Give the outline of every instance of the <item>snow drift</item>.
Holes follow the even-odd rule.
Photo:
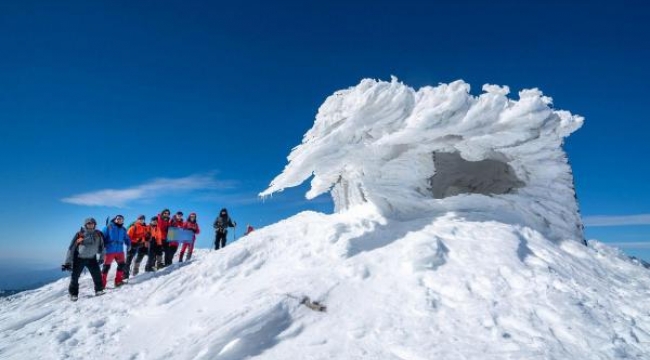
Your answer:
[[[391,82],[364,80],[357,86],[336,92],[320,107],[313,127],[305,134],[302,144],[295,148],[289,156],[289,164],[261,195],[265,196],[299,184],[313,176],[307,199],[331,191],[337,212],[367,202],[374,204],[385,214],[407,217],[429,209],[461,210],[482,208],[488,211],[498,208],[511,209],[517,223],[525,223],[555,239],[583,239],[582,226],[575,197],[572,174],[561,146],[564,138],[583,125],[583,118],[551,107],[552,100],[537,89],[521,90],[518,100],[508,99],[508,86],[483,85],[484,93],[477,97],[469,94],[470,86],[462,81],[414,90],[393,78]],[[480,200],[473,196],[457,196],[465,194],[483,195]]]
[[[461,82],[415,91],[401,84],[364,80],[358,87],[332,95],[321,108],[315,126],[291,155],[289,164],[264,195],[297,184],[314,173],[310,197],[331,188],[339,212],[329,215],[307,211],[258,230],[220,251],[198,250],[192,263],[177,264],[153,274],[139,274],[126,286],[94,298],[90,276],[82,277],[79,302],[71,303],[66,296],[67,279],[0,300],[0,358],[7,359],[309,359],[376,359],[387,360],[456,359],[650,359],[650,272],[623,254],[594,240],[583,246],[570,169],[561,148],[562,139],[579,126],[583,119],[550,109],[550,100],[537,91],[524,91],[517,102],[505,98],[506,88],[486,87],[487,93],[475,98],[467,94],[468,86]],[[327,313],[315,312],[299,303],[304,295],[327,305]]]
[[[71,303],[66,296],[67,280],[61,280],[41,288],[0,300],[0,359],[274,359],[366,359],[389,360],[452,359],[500,360],[505,359],[644,359],[650,357],[650,280],[648,270],[631,262],[626,256],[594,241],[589,248],[573,240],[555,244],[533,229],[493,221],[482,213],[449,214],[427,213],[416,219],[400,221],[386,218],[368,204],[350,211],[331,215],[307,212],[261,229],[220,251],[199,250],[192,263],[134,277],[129,285],[94,298],[90,276],[82,276],[79,302]],[[315,312],[298,303],[303,295],[322,302],[328,307],[327,313]]]

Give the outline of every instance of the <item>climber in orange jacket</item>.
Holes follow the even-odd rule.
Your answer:
[[[160,232],[158,225],[158,217],[154,216],[150,220],[148,227],[147,244],[148,242],[148,257],[145,269],[146,272],[151,272],[155,270],[163,267],[163,262],[162,258],[163,250],[163,238]]]
[[[134,223],[128,228],[127,233],[131,241],[131,247],[127,253],[125,275],[125,280],[130,277],[131,272],[136,276],[139,272],[140,264],[147,250],[146,245],[146,237],[148,232],[148,228],[145,222],[147,218],[143,215],[140,215]],[[135,258],[135,262],[133,265],[133,270],[131,270],[133,259]]]

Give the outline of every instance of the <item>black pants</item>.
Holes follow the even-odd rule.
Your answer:
[[[149,256],[149,250],[147,246],[146,245],[142,245],[138,251],[138,252],[135,258],[135,262],[136,264],[140,264],[145,256]]]
[[[133,259],[138,255],[140,251],[141,252],[144,247],[144,243],[139,243],[135,244],[132,244],[131,248],[130,249],[127,253],[126,260],[126,264],[124,274],[124,278],[127,279],[130,277],[130,271]],[[140,263],[139,262],[136,258],[136,263]],[[141,260],[143,258],[140,258],[140,262]]]
[[[227,238],[227,231],[219,232],[221,231],[216,231],[215,236],[215,250],[217,250],[226,246]]]
[[[157,258],[163,255],[163,247],[162,245],[158,245],[155,240],[151,240],[149,249],[148,250],[148,257],[147,262],[145,267],[145,271],[154,271],[155,263]],[[163,264],[158,264],[161,265]]]
[[[168,266],[172,264],[172,261],[175,254],[178,248],[178,244],[174,244],[166,243],[166,245],[164,249],[164,262],[165,266]]]
[[[69,292],[71,295],[78,296],[79,290],[79,285],[78,281],[81,274],[84,268],[88,268],[93,280],[95,291],[99,291],[103,290],[102,280],[101,275],[100,267],[98,262],[96,258],[85,259],[76,257],[78,258],[74,258],[71,279],[69,287]]]

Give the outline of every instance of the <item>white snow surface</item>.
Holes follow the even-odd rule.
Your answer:
[[[314,125],[305,135],[301,144],[290,153],[288,165],[260,195],[265,196],[300,184],[313,176],[307,199],[330,191],[337,211],[368,202],[375,204],[382,213],[395,217],[410,218],[430,209],[448,210],[508,208],[518,223],[525,223],[553,239],[575,239],[582,242],[582,226],[575,197],[572,173],[561,145],[565,137],[582,126],[583,118],[565,111],[552,109],[552,100],[536,88],[519,91],[519,100],[508,99],[508,86],[484,85],[481,96],[470,95],[470,85],[461,80],[446,84],[414,90],[394,78],[389,82],[364,79],[357,86],[335,92],[320,107]],[[465,196],[453,196],[461,194],[483,194],[483,199]]]
[[[192,263],[174,266],[153,274],[138,274],[130,284],[95,298],[89,275],[82,276],[79,302],[67,300],[67,279],[0,300],[0,358],[7,359],[448,359],[650,359],[650,273],[614,249],[592,240],[589,247],[574,241],[555,243],[530,227],[501,223],[484,212],[427,212],[416,219],[398,220],[384,217],[372,204],[365,204],[333,215],[305,212],[259,230],[219,251],[198,250]],[[327,312],[316,312],[298,303],[303,295],[327,305]]]
[[[459,82],[415,91],[393,79],[390,83],[365,80],[356,87],[334,94],[322,105],[313,128],[291,155],[286,169],[272,183],[264,196],[297,184],[314,174],[309,198],[330,189],[338,208],[335,214],[304,212],[256,231],[219,251],[197,250],[192,262],[175,265],[155,273],[141,273],[125,286],[95,298],[89,275],[82,276],[79,302],[68,301],[66,279],[0,300],[0,359],[302,359],[370,359],[393,360],[452,359],[650,359],[650,272],[617,250],[593,240],[584,246],[570,168],[561,147],[563,138],[579,127],[583,119],[550,108],[550,100],[537,90],[523,90],[518,101],[506,99],[507,87],[485,86],[483,96],[471,97],[467,83]],[[327,312],[317,312],[299,303],[305,295],[327,306]]]

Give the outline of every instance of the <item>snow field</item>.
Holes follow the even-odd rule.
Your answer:
[[[622,254],[594,241],[589,248],[572,241],[554,243],[530,228],[493,221],[469,221],[475,214],[423,214],[420,219],[401,221],[385,219],[371,205],[332,215],[306,212],[259,230],[220,251],[198,250],[192,262],[134,277],[130,284],[94,298],[90,276],[82,276],[80,298],[75,304],[66,299],[67,278],[0,302],[0,358],[29,359],[35,350],[45,359],[109,358],[114,359],[427,359],[446,358],[493,359],[642,358],[650,353],[650,307],[646,300],[650,290],[648,271],[626,259]],[[305,295],[327,304],[328,312],[319,314],[299,304],[299,298]]]

